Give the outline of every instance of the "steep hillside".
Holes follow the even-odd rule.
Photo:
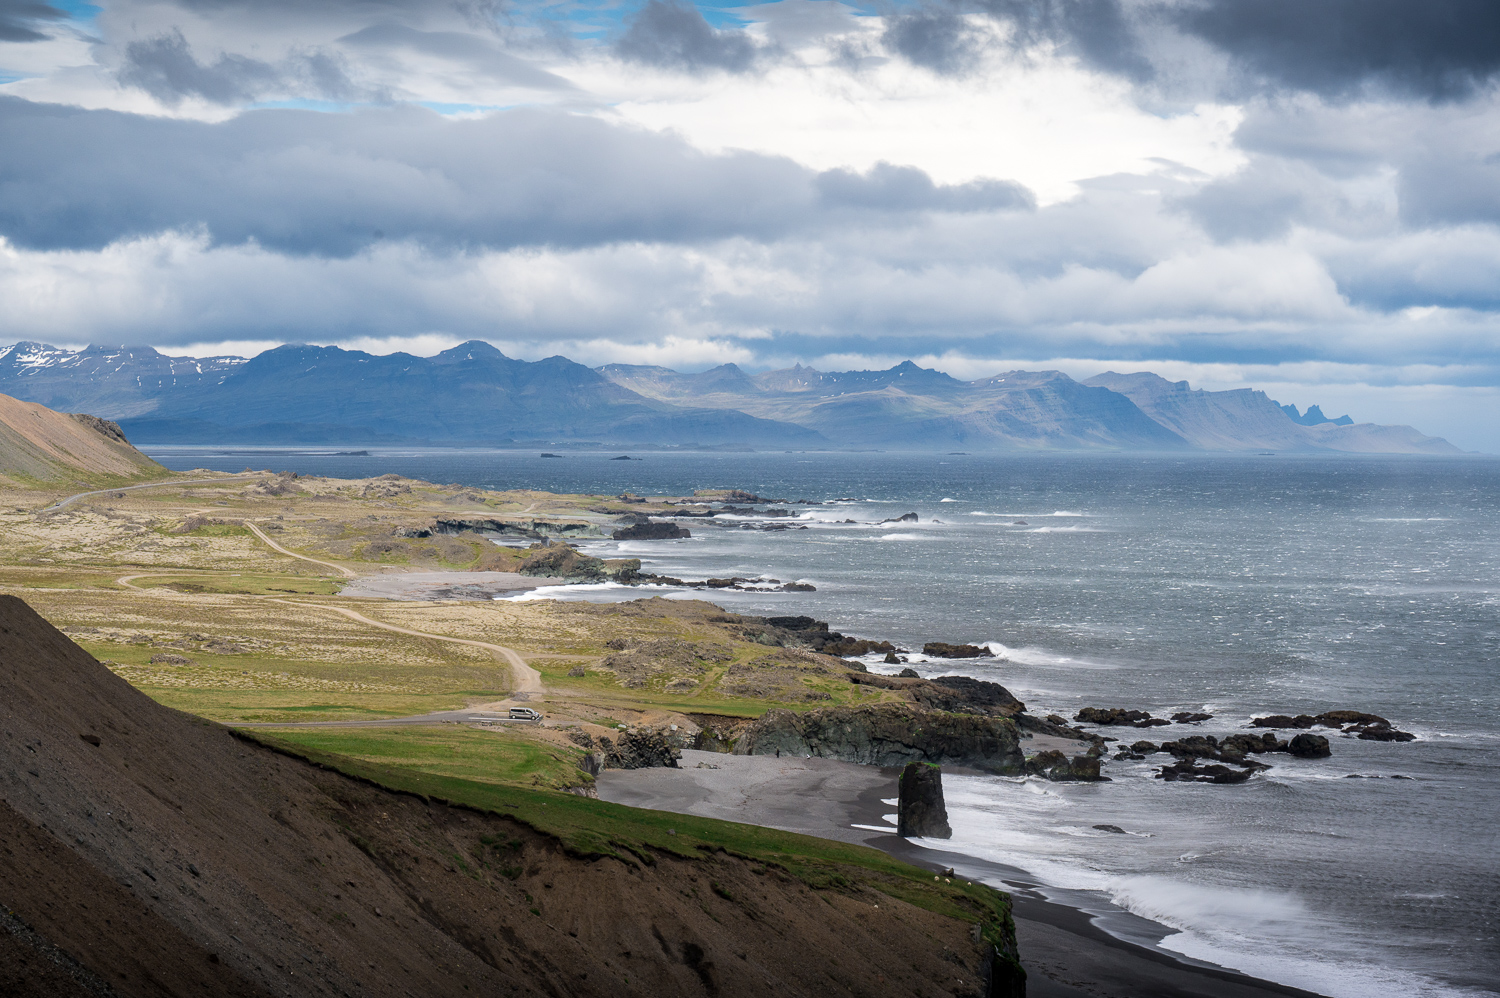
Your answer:
[[[1285,409],[1261,391],[1248,389],[1214,392],[1191,389],[1187,381],[1171,382],[1147,371],[1124,375],[1110,372],[1086,380],[1085,384],[1107,388],[1130,398],[1144,412],[1200,449],[1230,451],[1253,449],[1379,453],[1456,454],[1461,452],[1443,439],[1422,435],[1410,427],[1328,421],[1310,425],[1293,419]]]
[[[0,476],[48,481],[83,476],[90,479],[97,476],[131,478],[147,474],[166,474],[166,470],[130,445],[117,425],[90,415],[71,415],[53,411],[43,406],[0,394]]]
[[[218,725],[164,708],[115,676],[13,596],[0,596],[0,990],[8,996],[344,995],[436,998],[465,995],[638,996],[787,994],[977,995],[986,976],[1010,983],[988,994],[1021,995],[1008,963],[975,936],[1006,942],[1010,924],[1005,896],[978,886],[941,884],[870,849],[701,818],[638,810],[568,795],[434,778],[401,794],[376,785],[389,774],[373,766],[348,766],[360,780],[241,739]]]

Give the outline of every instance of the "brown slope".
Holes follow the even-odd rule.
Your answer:
[[[161,707],[108,671],[15,597],[0,596],[0,899],[15,917],[0,917],[0,957],[6,957],[6,995],[96,994],[102,982],[121,995],[610,995],[946,995],[975,993],[979,953],[966,924],[857,887],[819,891],[732,856],[693,861],[660,854],[648,865],[570,857],[552,840],[508,819],[387,791],[244,742],[222,727]],[[498,842],[509,870],[481,867],[473,859]],[[36,972],[17,974],[13,965],[23,958]]]
[[[0,394],[0,475],[48,480],[75,474],[134,477],[147,473],[164,473],[165,469],[130,445],[116,424],[91,416],[59,413],[40,405]]]

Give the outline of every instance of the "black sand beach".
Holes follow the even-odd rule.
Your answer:
[[[597,785],[601,798],[628,805],[757,824],[867,845],[934,871],[952,868],[956,875],[1007,888],[1013,895],[1018,944],[1028,976],[1027,993],[1032,998],[1268,998],[1272,996],[1318,997],[1310,992],[1258,979],[1219,967],[1193,962],[1153,944],[1174,930],[1122,911],[1111,920],[1119,935],[1104,931],[1087,912],[1046,898],[1023,871],[958,854],[927,849],[878,828],[889,827],[884,817],[895,809],[885,802],[896,794],[896,770],[826,760],[733,756],[691,750],[684,752],[680,769],[609,770],[601,773]]]

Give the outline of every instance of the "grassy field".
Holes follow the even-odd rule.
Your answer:
[[[255,737],[273,739],[279,744],[324,757],[336,755],[366,763],[486,784],[497,784],[557,790],[592,785],[592,777],[578,768],[582,749],[542,744],[508,729],[483,730],[461,725],[421,726],[302,729],[257,729]]]
[[[58,489],[0,489],[0,590],[19,595],[122,677],[167,705],[227,723],[393,718],[503,700],[514,686],[510,665],[490,650],[393,632],[336,612],[349,609],[381,625],[512,648],[542,674],[548,715],[587,722],[610,717],[634,722],[674,712],[754,717],[776,706],[797,710],[882,699],[889,694],[851,684],[837,661],[770,646],[753,625],[706,602],[649,599],[621,604],[468,601],[408,602],[342,598],[343,572],[275,551],[244,525],[252,522],[283,548],[360,574],[402,568],[514,568],[518,553],[476,534],[415,536],[441,518],[505,520],[530,528],[546,520],[608,528],[620,512],[651,512],[655,504],[621,503],[610,497],[486,491],[394,478],[347,481],[266,474],[89,496],[55,512]]]

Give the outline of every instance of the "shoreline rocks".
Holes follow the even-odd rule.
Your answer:
[[[1130,726],[1140,728],[1167,725],[1173,722],[1155,717],[1144,711],[1119,708],[1106,708],[1084,707],[1073,718],[1075,722],[1090,723],[1102,726]]]
[[[962,766],[997,775],[1019,775],[1026,769],[1016,725],[1010,718],[934,711],[911,703],[887,703],[868,706],[824,708],[801,713],[775,708],[747,727],[735,743],[733,754],[813,756],[869,765],[902,766],[913,761]]]
[[[677,524],[646,521],[633,523],[629,526],[614,530],[611,537],[615,540],[658,540],[691,538],[691,531]]]
[[[990,655],[988,649],[970,644],[951,644],[944,642],[929,642],[923,645],[923,654],[933,657],[951,659],[965,659],[983,657]]]
[[[1170,782],[1205,782],[1217,784],[1235,784],[1245,782],[1259,769],[1269,768],[1259,764],[1242,769],[1236,769],[1217,763],[1199,767],[1192,759],[1186,759],[1164,767],[1157,773],[1157,778]]]
[[[1342,733],[1354,735],[1363,740],[1407,742],[1415,740],[1415,735],[1395,728],[1388,719],[1371,713],[1349,710],[1331,710],[1315,715],[1270,715],[1253,718],[1250,723],[1252,727],[1280,729],[1309,729],[1316,726],[1340,729]]]
[[[1111,778],[1101,775],[1101,759],[1095,755],[1077,755],[1070,758],[1059,750],[1045,750],[1034,755],[1026,761],[1026,773],[1057,782],[1109,782]]]

